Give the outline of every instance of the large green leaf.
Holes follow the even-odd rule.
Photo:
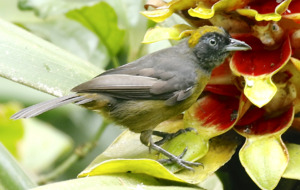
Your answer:
[[[38,35],[48,40],[52,43],[84,59],[101,68],[105,68],[110,60],[107,50],[103,43],[99,43],[98,37],[92,32],[83,26],[79,23],[73,20],[67,18],[63,15],[62,15],[47,19],[37,22],[26,22],[26,21],[19,23],[28,29],[33,33]]]
[[[111,57],[116,56],[120,49],[123,44],[125,34],[125,30],[119,29],[118,25],[117,16],[114,10],[110,5],[105,2],[101,2],[89,7],[84,7],[80,9],[76,9],[69,12],[66,15],[68,18],[73,19],[79,22],[87,28],[95,33],[102,42],[106,47]]]
[[[4,147],[1,142],[0,145],[0,189],[7,190],[20,190],[32,188],[36,186],[36,185],[25,173],[11,154]]]
[[[174,184],[171,186],[164,186],[169,185],[167,181],[162,181],[146,175],[142,174],[134,174],[128,173],[126,174],[116,174],[100,176],[96,176],[84,178],[77,179],[61,182],[51,184],[35,188],[32,190],[51,190],[55,189],[66,190],[81,190],[83,189],[96,190],[100,189],[111,190],[138,189],[149,190],[153,189],[158,190],[198,190],[202,188],[196,186],[186,187],[182,186],[182,184]]]
[[[147,52],[147,48],[143,48],[144,44],[140,44],[147,29],[149,22],[145,17],[140,14],[140,11],[144,9],[145,0],[134,1],[130,0],[101,0],[106,2],[112,7],[113,7],[118,18],[118,25],[122,28],[126,29],[127,34],[124,43],[126,43],[126,54],[128,50],[128,60],[132,61],[136,59],[142,55]],[[83,0],[79,1],[59,0],[19,0],[19,7],[22,9],[31,10],[35,12],[37,16],[44,18],[51,19],[56,19],[56,17],[61,15],[76,8],[78,9],[87,6],[91,6],[100,1],[98,0]],[[17,18],[13,15],[17,14],[14,12],[9,16],[19,21],[20,17]],[[105,46],[100,41],[99,46]],[[0,14],[1,16],[2,12],[7,10],[1,10]],[[12,12],[10,10],[8,14]],[[10,0],[13,1],[18,1],[16,0]],[[111,19],[109,18],[103,18],[106,19]]]
[[[197,162],[203,163],[204,167],[193,167],[194,171],[184,170],[174,173],[169,168],[162,165],[156,161],[158,158],[157,152],[153,151],[149,152],[149,148],[143,145],[140,141],[140,135],[129,131],[125,131],[101,154],[83,171],[79,175],[79,177],[83,177],[101,175],[105,175],[115,173],[125,173],[129,172],[134,173],[141,173],[153,176],[154,177],[180,182],[185,182],[195,184],[202,182],[228,161],[234,153],[238,143],[233,134],[226,134],[215,138],[211,140],[210,149],[206,155]],[[169,132],[177,131],[181,127],[182,129],[182,122],[175,120],[166,121],[159,125],[156,129],[160,131]],[[193,146],[189,146],[188,151],[199,153],[197,143]]]
[[[60,0],[42,0],[44,1],[38,0],[17,0],[19,1],[18,5],[20,9],[25,10],[34,10],[35,13],[39,16],[44,18],[52,15],[59,15],[75,8],[79,8],[85,5],[91,5],[100,0],[82,0],[78,1]]]
[[[6,21],[0,20],[0,76],[2,76],[9,79],[26,85],[48,93],[53,95],[60,96],[67,94],[72,87],[90,79],[101,72],[99,69],[87,62],[45,41]]]

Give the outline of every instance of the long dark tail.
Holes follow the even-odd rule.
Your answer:
[[[47,111],[66,104],[71,103],[80,104],[84,104],[93,101],[93,99],[88,98],[84,96],[81,96],[77,94],[73,94],[69,95],[61,97],[47,101],[36,104],[32,106],[26,108],[18,112],[11,116],[11,119],[17,119],[34,117],[43,113]]]

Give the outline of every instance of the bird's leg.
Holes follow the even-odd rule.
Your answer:
[[[152,135],[153,130],[146,130],[141,133],[140,138],[141,142],[145,145],[154,150],[155,150],[169,158],[169,159],[158,160],[160,161],[158,162],[165,163],[176,163],[180,166],[189,170],[193,170],[194,169],[190,166],[197,166],[202,165],[201,163],[193,162],[186,161],[182,159],[182,158],[187,150],[187,147],[180,156],[176,156],[164,149],[159,146],[153,142]]]
[[[152,134],[156,136],[162,137],[162,139],[158,141],[155,142],[155,144],[159,146],[172,139],[180,135],[181,134],[188,132],[193,131],[197,132],[197,130],[193,128],[184,128],[186,129],[181,129],[176,132],[172,133],[163,132],[159,131],[153,131],[153,133]]]

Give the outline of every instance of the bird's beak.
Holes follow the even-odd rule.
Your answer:
[[[253,49],[249,46],[249,45],[242,41],[231,38],[230,39],[230,44],[225,47],[226,50],[229,51],[245,51]]]

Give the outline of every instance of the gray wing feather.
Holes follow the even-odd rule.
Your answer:
[[[18,112],[12,116],[11,115],[11,119],[30,118],[38,115],[52,109],[69,103],[76,103],[78,102],[80,104],[87,103],[94,100],[85,97],[74,94],[70,95],[61,97],[37,104],[34,105],[26,108]]]
[[[71,90],[74,92],[78,92],[78,93],[83,92],[100,91],[98,92],[105,91],[117,91],[128,90],[137,91],[145,89],[150,89],[158,80],[158,79],[150,77],[121,74],[112,74],[110,75],[105,75],[97,77],[76,87]]]

